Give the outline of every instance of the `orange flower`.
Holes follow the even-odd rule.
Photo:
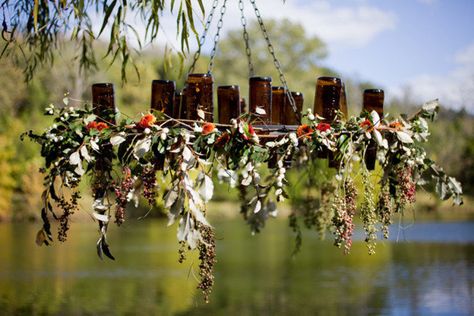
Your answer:
[[[316,127],[316,129],[322,132],[324,132],[330,129],[331,128],[330,124],[326,123],[319,123]]]
[[[93,129],[95,129],[99,131],[103,131],[101,130],[106,129],[110,127],[104,122],[99,122],[93,121],[89,123],[88,124],[86,127],[87,130],[89,131]]]
[[[96,129],[100,131],[102,131],[104,129],[110,128],[109,127],[106,123],[102,122],[98,122],[100,123],[97,123]]]
[[[389,127],[393,128],[397,130],[400,130],[403,126],[403,124],[402,123],[398,121],[393,121],[395,122],[391,122],[389,125]]]
[[[230,139],[230,135],[226,132],[225,132],[220,136],[218,137],[215,143],[215,146],[218,147],[222,147],[226,145],[229,141]]]
[[[303,124],[297,128],[297,133],[298,137],[300,137],[304,136],[308,138],[312,137],[309,135],[314,132],[312,128],[310,128],[307,124]]]
[[[154,125],[156,121],[156,117],[152,114],[151,113],[149,114],[143,115],[138,124],[137,125],[142,128],[145,129],[145,128],[149,128],[153,125]]]
[[[88,131],[92,129],[97,129],[97,122],[93,121],[89,123],[88,123],[86,127],[86,128]]]
[[[215,128],[215,125],[212,123],[205,123],[202,127],[202,135],[207,135],[213,132]]]

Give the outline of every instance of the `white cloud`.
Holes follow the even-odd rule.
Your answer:
[[[334,45],[352,47],[361,47],[366,45],[382,32],[395,28],[397,20],[395,14],[377,8],[369,5],[364,1],[359,1],[343,4],[336,4],[329,0],[303,1],[288,0],[284,3],[280,0],[258,0],[257,4],[263,19],[281,19],[285,18],[303,25],[308,34],[320,36],[329,46]],[[237,1],[228,1],[224,19],[223,34],[230,29],[240,28],[240,14]],[[164,14],[162,21],[162,26],[174,46],[179,47],[178,42],[175,37],[176,31],[176,19],[168,14]],[[247,20],[255,20],[255,14],[249,1],[244,1]],[[219,17],[219,10],[216,10],[213,23],[207,42],[211,42],[215,32],[215,26]],[[211,6],[211,1],[207,0],[204,3],[207,11]],[[198,29],[202,32],[202,20]],[[165,44],[164,37],[158,43]]]
[[[435,98],[439,98],[441,103],[445,106],[455,109],[466,108],[469,112],[474,113],[474,42],[457,53],[453,56],[456,66],[452,71],[443,75],[439,75],[421,74],[411,79],[407,83],[413,93],[416,100],[421,102],[430,100]],[[393,88],[393,91],[400,96],[404,93],[401,86]]]

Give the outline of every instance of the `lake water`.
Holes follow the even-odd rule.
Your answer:
[[[100,261],[95,254],[96,229],[93,223],[73,223],[68,242],[64,244],[57,242],[51,247],[38,247],[33,243],[40,224],[0,224],[0,315],[263,315],[474,315],[474,222],[421,222],[401,230],[394,226],[391,241],[379,242],[376,255],[368,256],[364,243],[356,240],[351,254],[346,256],[329,241],[320,241],[311,231],[304,234],[302,251],[292,258],[293,238],[284,221],[272,221],[260,235],[252,236],[243,221],[231,220],[215,221],[218,240],[217,249],[216,284],[209,304],[203,303],[202,296],[195,288],[198,262],[195,255],[189,255],[184,264],[177,263],[176,228],[167,228],[162,220],[129,221],[121,228],[111,227],[108,238],[117,261]]]

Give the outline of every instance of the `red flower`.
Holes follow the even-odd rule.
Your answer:
[[[319,123],[316,127],[316,129],[322,132],[324,132],[330,129],[331,128],[330,124],[326,123]]]
[[[95,129],[99,131],[103,131],[101,130],[109,128],[108,124],[107,124],[104,122],[99,122],[93,121],[89,123],[88,124],[86,127],[87,130],[89,131],[93,129]]]
[[[372,132],[373,128],[373,126],[372,122],[368,119],[364,120],[361,124],[360,122],[360,126],[363,128],[366,128],[367,133],[368,132]]]
[[[298,137],[300,137],[304,136],[308,138],[310,138],[312,133],[315,131],[305,123],[297,128],[297,133]]]
[[[145,129],[145,128],[149,128],[153,125],[154,125],[156,121],[156,117],[152,114],[146,114],[145,116],[144,114],[137,125],[142,128]]]
[[[202,127],[202,135],[207,135],[213,132],[215,128],[215,125],[212,123],[205,123]]]
[[[248,130],[250,134],[250,135],[254,135],[255,133],[255,132],[252,125],[250,124],[248,124]]]
[[[252,125],[250,124],[248,124],[246,129],[244,125],[244,133],[242,134],[242,138],[246,140],[251,140],[249,139],[255,135],[255,130],[254,130]]]

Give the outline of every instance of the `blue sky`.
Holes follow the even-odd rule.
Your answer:
[[[361,80],[366,80],[379,84],[385,89],[388,96],[402,95],[409,88],[412,95],[420,102],[438,98],[447,106],[454,108],[466,107],[469,111],[474,112],[474,0],[288,0],[284,3],[280,0],[256,0],[263,18],[288,19],[302,24],[309,34],[321,37],[328,44],[329,56],[323,63],[346,76],[356,77]],[[240,27],[240,19],[236,0],[229,0],[224,25],[224,31]],[[172,16],[163,16],[163,27],[173,39],[175,20]],[[247,17],[254,17],[249,0],[245,0]],[[204,0],[206,8],[210,7],[212,0]]]

